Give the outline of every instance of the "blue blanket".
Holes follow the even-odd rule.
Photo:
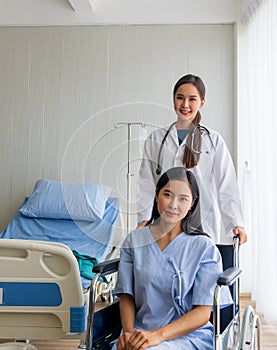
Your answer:
[[[119,211],[119,199],[110,197],[107,201],[105,207],[105,212],[103,218],[93,222],[83,221],[78,221],[58,219],[44,219],[32,218],[25,216],[18,211],[6,229],[0,234],[0,238],[13,239],[24,239],[59,242],[67,245],[72,250],[74,250],[80,254],[95,258],[100,261],[104,260],[110,252],[112,248]],[[28,198],[26,198],[23,205]]]

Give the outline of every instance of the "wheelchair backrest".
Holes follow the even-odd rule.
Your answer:
[[[234,304],[227,307],[221,310],[220,315],[220,322],[221,334],[227,326],[239,311],[239,279],[230,287],[230,291],[234,302]],[[233,243],[229,244],[217,244],[217,248],[219,249],[222,259],[223,267],[223,271],[230,267],[238,267],[239,262],[238,261],[238,238]]]

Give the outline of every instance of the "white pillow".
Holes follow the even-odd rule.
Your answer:
[[[26,216],[30,217],[58,219],[66,219],[86,221],[93,221],[96,219],[100,219],[104,216],[106,202],[113,192],[113,188],[104,185],[93,183],[64,183],[45,179],[41,179],[36,182],[33,192],[26,203],[21,207],[19,211]]]

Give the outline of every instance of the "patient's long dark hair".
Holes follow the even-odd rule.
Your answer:
[[[200,209],[199,194],[199,190],[197,182],[194,175],[191,171],[187,170],[183,167],[175,167],[168,170],[160,177],[156,186],[156,195],[154,201],[151,218],[147,223],[147,225],[152,224],[158,219],[159,219],[160,215],[158,211],[156,197],[159,193],[162,188],[171,180],[179,180],[187,182],[191,190],[192,194],[192,206],[185,217],[183,218],[181,223],[183,231],[188,234],[195,235],[199,234],[208,235],[203,232],[201,221]]]

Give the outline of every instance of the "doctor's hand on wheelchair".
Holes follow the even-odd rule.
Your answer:
[[[239,244],[241,245],[246,242],[247,242],[247,235],[243,227],[239,226],[235,226],[233,229],[233,232],[236,237],[239,237]]]

